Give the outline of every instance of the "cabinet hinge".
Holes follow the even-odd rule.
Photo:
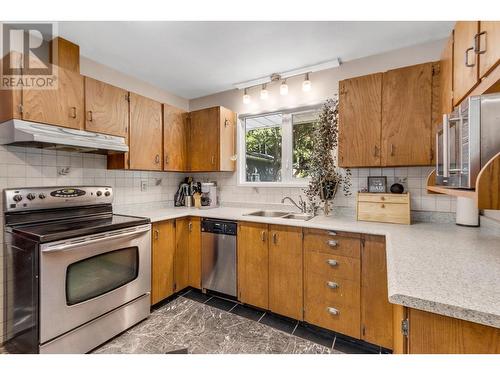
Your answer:
[[[404,335],[402,336],[408,337],[409,333],[409,320],[406,318],[401,321],[401,333]]]
[[[18,106],[19,114],[23,114],[23,104],[19,104]]]

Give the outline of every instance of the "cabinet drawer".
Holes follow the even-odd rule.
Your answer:
[[[370,221],[391,223],[404,224],[410,224],[410,209],[409,204],[380,203],[371,202],[358,202],[357,219],[363,221]]]
[[[360,259],[360,247],[361,243],[359,234],[347,234],[339,232],[313,229],[306,229],[304,232],[304,251],[313,251],[356,258]]]
[[[409,203],[409,194],[386,194],[376,193],[378,194],[372,193],[358,193],[358,202],[368,202],[391,203]]]
[[[338,278],[325,278],[312,273],[309,273],[306,277],[306,296],[307,304],[310,305],[328,303],[330,306],[334,306],[338,308],[353,308],[359,310],[360,308],[360,286],[359,282],[352,281]]]
[[[306,306],[305,317],[305,321],[318,326],[328,329],[356,338],[360,339],[360,312],[359,308],[339,308],[329,303],[325,302],[323,303],[308,303]]]
[[[359,259],[313,251],[305,252],[307,272],[326,278],[340,278],[357,282],[359,283],[360,277],[360,261]]]

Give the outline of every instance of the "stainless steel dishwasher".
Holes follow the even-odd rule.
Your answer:
[[[214,219],[203,219],[201,224],[202,250],[201,258],[202,268],[202,289],[216,291],[227,295],[236,297],[237,293],[237,279],[236,275],[237,263],[236,251],[237,237],[237,223],[233,222]]]

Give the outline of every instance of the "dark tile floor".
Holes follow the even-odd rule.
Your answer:
[[[332,353],[365,354],[386,352],[380,348],[301,322],[256,309],[219,296],[206,295],[195,289],[191,289],[180,296],[166,301],[155,307],[150,318],[127,331],[94,351],[94,353],[215,353],[281,353],[285,354],[314,353],[328,354]]]

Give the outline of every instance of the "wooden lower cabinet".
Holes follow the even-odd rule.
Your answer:
[[[201,221],[199,217],[190,217],[188,225],[189,234],[188,265],[188,274],[189,286],[196,288],[201,289]]]
[[[189,260],[189,229],[190,217],[178,219],[175,220],[175,245],[174,268],[174,291],[177,292],[189,286],[189,275],[188,270]]]
[[[153,223],[152,228],[152,262],[151,266],[152,270],[151,295],[151,304],[153,305],[168,297],[174,293],[174,265],[175,243],[175,230],[173,221],[164,221],[162,222]]]
[[[391,349],[393,348],[393,305],[389,303],[388,298],[385,237],[365,235],[362,242],[361,267],[361,338],[365,341]]]
[[[269,256],[268,241],[269,233],[267,224],[240,222],[238,225],[237,250],[238,268],[238,297],[241,302],[264,309],[269,309]]]
[[[269,227],[269,310],[278,314],[301,320],[303,319],[303,265],[302,242],[302,228],[298,227],[294,227],[271,225]]]
[[[413,354],[500,354],[500,329],[458,319],[440,315],[415,309],[408,309],[409,328],[408,347],[408,353]]]

